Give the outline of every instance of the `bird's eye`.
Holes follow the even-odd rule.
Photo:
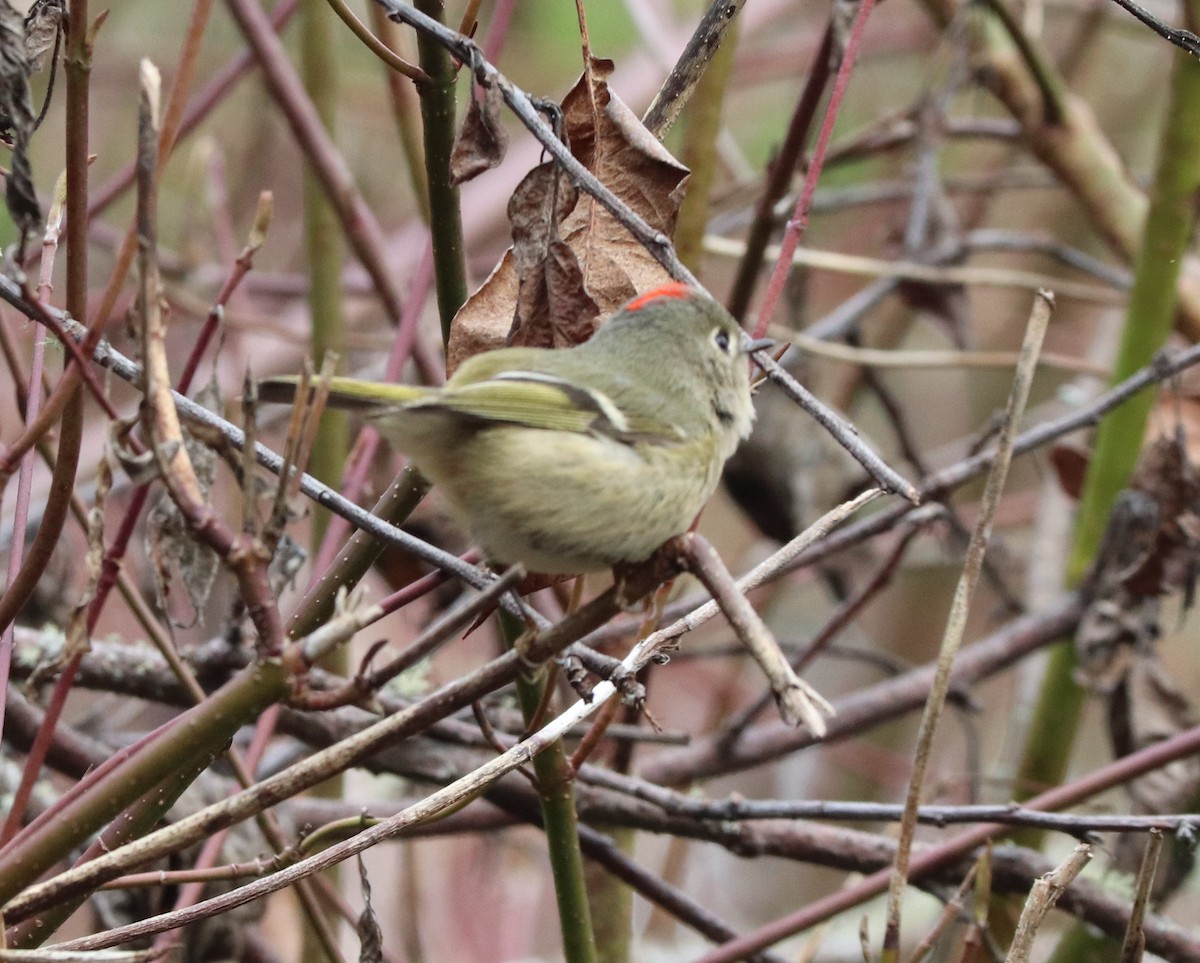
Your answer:
[[[718,328],[713,335],[714,342],[719,349],[724,352],[728,352],[730,343],[730,339],[728,333]]]

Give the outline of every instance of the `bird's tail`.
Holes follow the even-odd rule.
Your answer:
[[[381,383],[343,377],[334,377],[329,380],[328,406],[339,409],[367,411],[396,407],[418,401],[428,396],[429,389],[407,385]],[[281,376],[262,380],[258,384],[259,399],[264,402],[290,404],[294,400],[300,380],[297,376]]]

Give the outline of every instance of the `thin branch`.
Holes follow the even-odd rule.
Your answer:
[[[1200,57],[1200,37],[1189,30],[1171,27],[1162,21],[1156,18],[1146,10],[1130,0],[1112,0],[1157,34],[1193,56]]]
[[[831,72],[834,28],[832,22],[826,28],[815,53],[799,99],[793,113],[782,144],[770,165],[764,186],[755,208],[754,217],[746,236],[736,275],[727,302],[728,309],[739,321],[745,318],[771,234],[775,226],[774,207],[784,196],[801,161],[811,126]]]
[[[833,708],[814,688],[798,676],[780,649],[777,641],[737,586],[710,543],[697,534],[691,533],[674,540],[688,568],[703,584],[723,611],[731,627],[763,671],[784,721],[793,726],[805,725],[816,738],[822,738],[828,730],[824,716],[833,714]]]
[[[1123,938],[1120,959],[1122,963],[1139,963],[1143,958],[1146,940],[1144,929],[1146,912],[1153,898],[1159,863],[1165,839],[1163,832],[1157,829],[1151,831],[1138,873],[1134,902],[1131,910],[1129,924]]]
[[[359,20],[343,0],[327,0],[331,8],[356,37],[378,58],[391,69],[417,83],[430,83],[430,76],[419,67],[404,60],[372,33],[368,27]]]
[[[888,892],[887,918],[883,954],[896,956],[900,944],[900,903],[907,883],[909,859],[915,832],[915,814],[920,798],[937,726],[949,692],[954,661],[965,633],[970,604],[983,567],[984,558],[1011,461],[1019,421],[1024,411],[1035,372],[1037,358],[1053,311],[1053,299],[1049,292],[1039,292],[1033,306],[1021,352],[1022,357],[1015,373],[993,464],[988,476],[981,504],[981,516],[971,536],[962,573],[957,586],[940,648],[933,686],[922,717],[906,801],[906,818],[901,827],[894,869]]]
[[[890,468],[858,434],[857,430],[812,394],[763,350],[754,353],[755,360],[771,380],[827,430],[837,441],[871,476],[881,488],[890,493],[898,494],[914,504],[920,504],[921,498],[918,488]]]
[[[763,336],[790,272],[791,259],[806,229],[817,181],[823,168],[834,125],[856,61],[867,21],[874,6],[875,0],[860,0],[841,58],[819,132],[807,168],[804,182],[782,240],[780,256],[771,275],[752,335],[755,339]]]
[[[891,260],[799,247],[790,255],[793,264],[847,274],[921,281],[933,284],[958,284],[1026,290],[1052,287],[1057,295],[1098,304],[1122,304],[1128,299],[1125,293],[1105,287],[1023,270],[933,264],[906,260]],[[708,234],[703,242],[708,253],[741,258],[748,251],[748,242]],[[780,245],[769,245],[764,252],[765,259],[776,261],[781,257]]]
[[[1035,884],[1025,904],[1005,963],[1028,963],[1033,941],[1044,918],[1060,899],[1066,889],[1090,862],[1093,857],[1092,847],[1087,844],[1079,844],[1068,858],[1053,871],[1039,878]]]

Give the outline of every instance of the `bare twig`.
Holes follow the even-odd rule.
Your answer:
[[[938,939],[954,921],[964,913],[963,896],[975,881],[981,862],[991,857],[990,848],[977,860],[943,908],[942,913],[937,921],[913,949],[906,963],[921,963],[931,951]]]
[[[1025,904],[1005,963],[1028,963],[1033,941],[1044,918],[1056,904],[1066,889],[1093,858],[1092,847],[1087,844],[1079,844],[1065,861],[1053,871],[1038,879]]]
[[[906,801],[907,819],[902,823],[893,876],[889,888],[884,953],[897,953],[900,943],[900,903],[907,880],[907,868],[915,831],[915,816],[938,722],[948,694],[954,660],[965,632],[970,603],[983,566],[984,557],[1012,456],[1019,420],[1024,410],[1035,372],[1037,359],[1052,312],[1054,298],[1047,292],[1039,292],[1033,307],[1021,353],[1022,359],[1015,373],[994,462],[988,477],[981,505],[981,517],[972,534],[961,577],[958,583],[941,646],[933,688],[923,714]]]
[[[794,653],[789,661],[794,669],[799,672],[829,646],[833,639],[851,623],[865,605],[889,584],[911,542],[922,529],[920,525],[910,524],[887,557],[865,583],[843,601],[806,646]],[[765,696],[739,712],[724,726],[724,738],[735,742],[767,704]]]
[[[730,312],[740,320],[745,318],[771,234],[775,225],[774,208],[784,196],[802,157],[812,123],[829,78],[834,48],[833,41],[834,28],[831,22],[825,29],[781,146],[768,171],[741,254],[737,272],[727,302]]]
[[[790,725],[804,725],[818,738],[823,737],[828,729],[823,716],[833,715],[833,708],[816,690],[797,675],[780,649],[774,637],[733,581],[732,577],[709,542],[693,532],[675,539],[675,545],[686,561],[687,566],[709,591],[726,616],[735,633],[747,648],[766,676],[782,717]]]
[[[739,592],[745,593],[769,580],[787,561],[827,536],[834,528],[853,514],[860,508],[882,495],[879,489],[872,489],[829,511],[771,557],[738,580],[735,585]],[[720,607],[715,601],[709,601],[692,609],[688,614],[647,637],[646,642],[658,648],[666,645],[695,629],[718,614]]]
[[[836,343],[811,337],[804,333],[781,329],[768,331],[779,340],[791,340],[794,348],[801,352],[850,364],[876,368],[901,369],[1013,368],[1019,359],[1019,353],[1004,351],[874,349]],[[1105,378],[1111,374],[1109,367],[1087,359],[1045,351],[1039,360],[1040,367]]]
[[[871,476],[885,491],[901,495],[914,504],[920,504],[921,495],[916,487],[888,466],[859,436],[856,429],[818,399],[772,358],[765,349],[754,353],[755,360],[773,382],[806,411],[834,437],[837,441]]]
[[[1121,951],[1120,963],[1141,963],[1145,950],[1146,938],[1144,928],[1146,914],[1152,898],[1159,862],[1165,839],[1163,832],[1159,829],[1153,829],[1150,833],[1138,874],[1135,897],[1130,915],[1129,924],[1124,935]]]
[[[1052,287],[1057,295],[1090,303],[1109,304],[1123,304],[1128,298],[1124,291],[1023,270],[938,264],[911,260],[891,260],[817,249],[799,248],[791,253],[791,264],[853,275],[921,281],[933,284],[960,284],[1028,290]],[[746,241],[709,235],[703,240],[706,252],[729,257],[744,257],[749,249]],[[782,251],[779,245],[766,246],[763,256],[768,260],[778,261]]]
[[[430,83],[430,77],[419,67],[404,60],[372,33],[355,15],[343,0],[328,0],[329,5],[341,20],[370,51],[391,69],[417,83]]]
[[[762,337],[769,323],[790,271],[792,257],[806,229],[817,181],[823,168],[834,125],[856,61],[867,20],[874,7],[874,0],[860,0],[842,54],[822,123],[807,168],[804,182],[782,240],[779,258],[771,275],[752,335],[756,338]]]

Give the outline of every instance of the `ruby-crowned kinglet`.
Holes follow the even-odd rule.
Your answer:
[[[332,378],[330,404],[361,410],[391,444],[406,453],[460,514],[490,560],[549,574],[575,573],[645,560],[670,537],[683,533],[715,489],[725,461],[749,433],[754,417],[742,331],[733,317],[702,291],[674,282],[632,300],[608,320],[589,341],[573,349],[505,348],[479,354],[463,363],[441,389]],[[295,379],[270,379],[259,387],[264,400],[288,400],[295,393]]]

